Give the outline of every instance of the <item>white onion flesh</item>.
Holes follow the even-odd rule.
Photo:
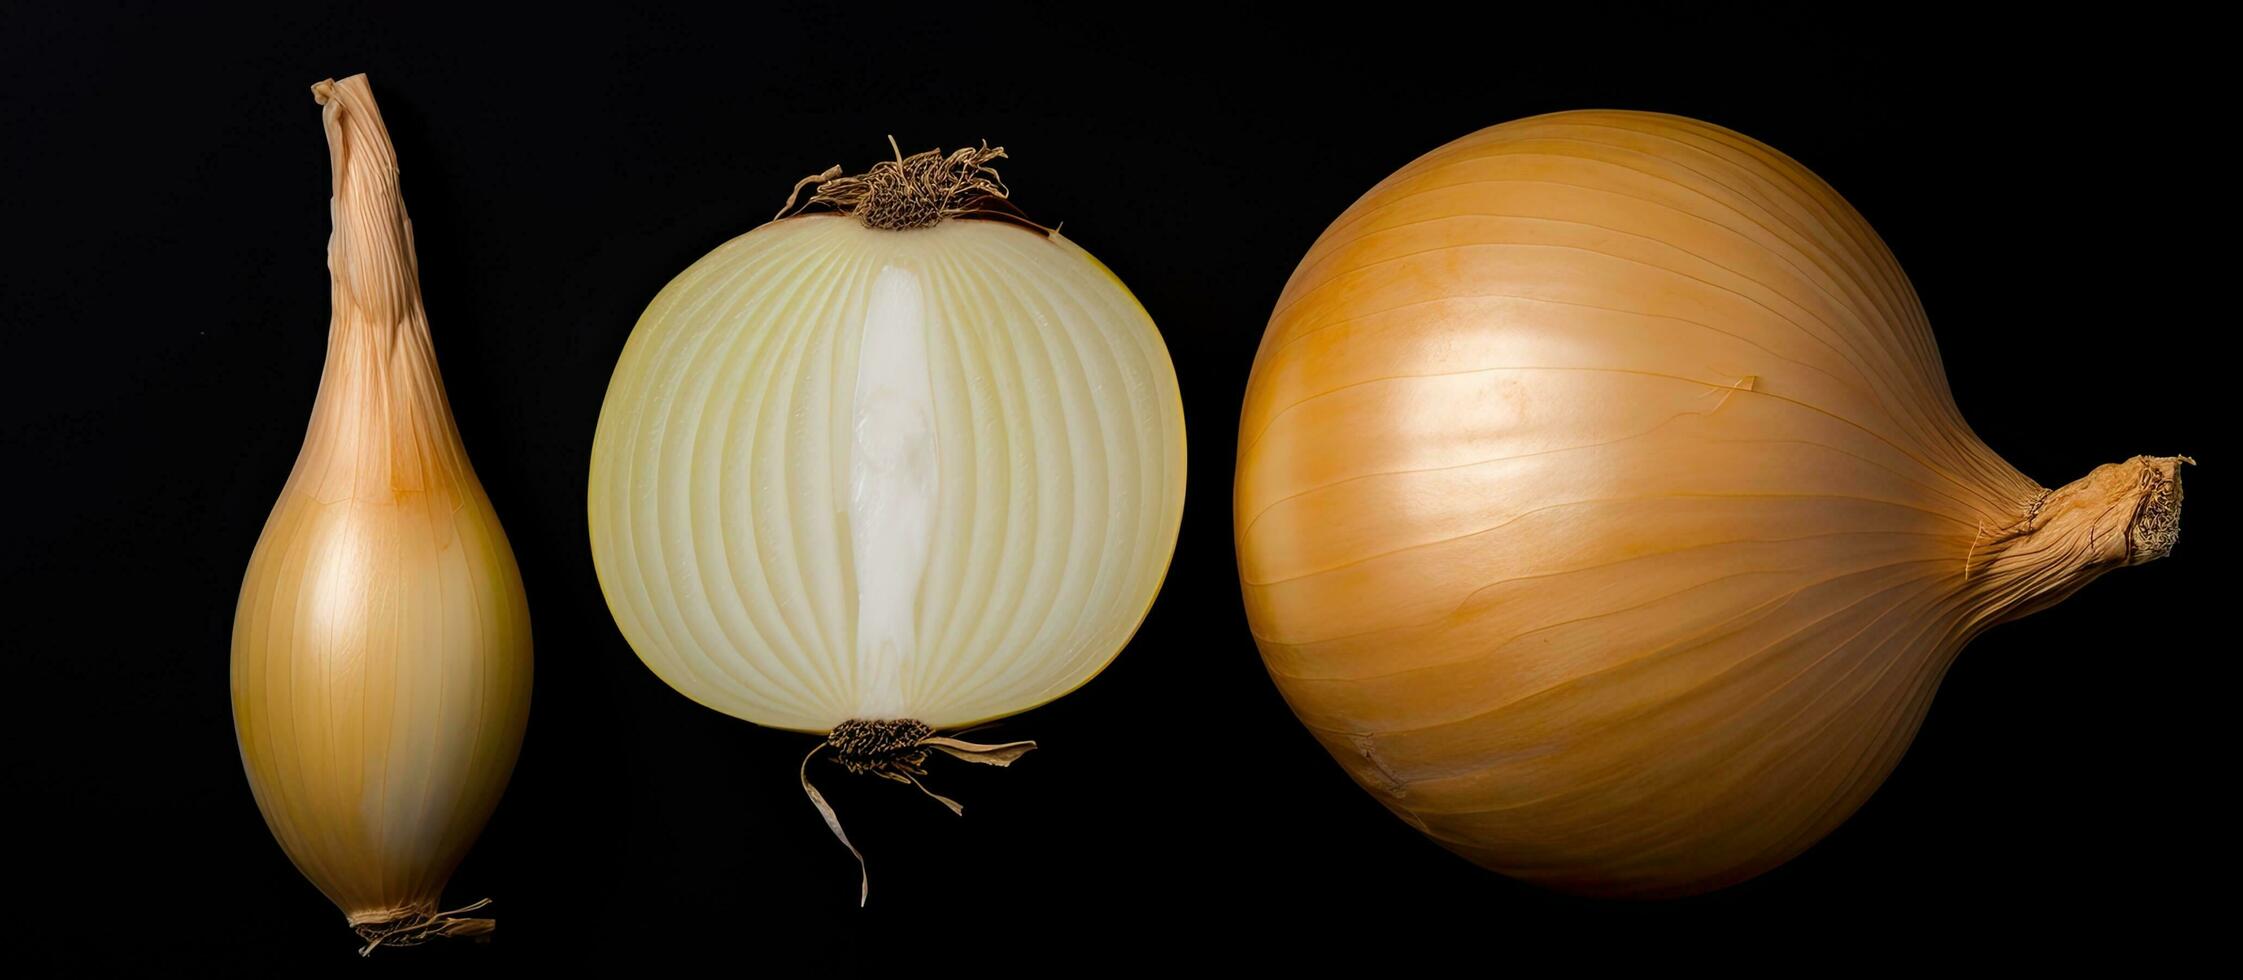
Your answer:
[[[823,733],[848,720],[913,719],[946,728],[1014,714],[1071,692],[1111,662],[1147,613],[1166,570],[1180,522],[1185,470],[1184,424],[1173,367],[1152,321],[1113,274],[1068,240],[999,221],[952,221],[909,231],[876,231],[842,215],[806,215],[769,224],[720,247],[676,277],[648,307],[617,365],[595,439],[588,513],[596,568],[615,619],[638,655],[667,683],[705,705],[764,726]]]

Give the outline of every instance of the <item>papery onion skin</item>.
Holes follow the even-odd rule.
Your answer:
[[[1699,893],[1750,878],[1798,854],[1851,815],[1897,764],[1955,653],[1985,627],[2056,602],[2107,569],[2163,556],[2178,530],[2179,457],[2135,457],[2052,492],[2017,472],[1975,437],[1955,409],[1922,307],[1890,251],[1834,190],[1790,158],[1734,132],[1678,116],[1615,111],[1558,113],[1495,126],[1432,151],[1379,184],[1324,232],[1285,287],[1258,352],[1242,415],[1233,514],[1246,610],[1269,672],[1295,712],[1354,779],[1405,821],[1486,868],[1567,892],[1646,897]]]
[[[587,506],[595,564],[614,619],[640,658],[670,685],[702,704],[763,726],[825,734],[848,722],[912,720],[943,729],[1008,716],[1060,697],[1094,677],[1124,646],[1156,598],[1180,528],[1185,466],[1184,422],[1173,367],[1154,323],[1113,274],[1065,237],[1002,221],[941,219],[906,231],[872,228],[845,214],[808,214],[769,223],[720,247],[677,276],[647,308],[618,362],[595,437]],[[928,472],[898,482],[858,468],[868,452],[907,454]],[[914,343],[908,363],[875,363],[859,355],[871,321],[885,343]],[[857,382],[879,376],[896,396],[875,406],[857,399]],[[913,485],[927,492],[901,517],[886,503]],[[933,522],[924,540],[911,539],[929,514]]]
[[[326,364],[303,447],[257,544],[242,586],[232,641],[231,690],[239,746],[256,802],[286,853],[373,946],[489,931],[490,920],[449,917],[439,911],[442,888],[479,834],[507,784],[523,737],[531,689],[532,645],[525,590],[505,533],[467,458],[434,360],[393,152],[365,75],[315,85],[333,156],[334,230],[328,251],[333,307]]]

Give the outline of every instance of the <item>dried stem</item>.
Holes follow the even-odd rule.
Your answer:
[[[962,148],[945,156],[939,148],[905,157],[891,135],[889,139],[895,159],[880,162],[861,175],[843,175],[838,165],[798,181],[775,221],[816,205],[858,218],[866,227],[883,230],[903,230],[930,227],[952,217],[982,214],[1015,220],[1037,227],[1009,204],[1009,192],[992,162],[1007,157],[1003,147]],[[813,192],[798,208],[797,201],[807,187]]]
[[[2138,456],[2124,462],[2104,465],[2063,487],[2042,492],[2014,522],[2005,527],[1982,529],[1965,560],[1965,577],[1992,600],[1998,619],[2014,619],[2054,604],[2110,569],[2146,563],[2168,555],[2177,541],[2182,490],[2179,468],[2195,461],[2185,456]]]

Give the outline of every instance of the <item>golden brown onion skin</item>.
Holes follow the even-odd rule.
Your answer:
[[[410,944],[431,927],[453,936],[489,931],[490,922],[439,917],[440,893],[501,799],[523,740],[532,685],[532,637],[523,582],[505,533],[468,459],[437,370],[393,149],[365,75],[316,85],[332,155],[334,229],[328,253],[333,308],[325,367],[302,449],[254,551],[239,597],[232,641],[231,694],[240,752],[255,799],[283,850],[373,946]]]
[[[1839,194],[1794,161],[1740,134],[1677,116],[1598,110],[1533,117],[1484,130],[1431,152],[1377,185],[1324,232],[1285,287],[1255,362],[1242,419],[1233,515],[1246,610],[1269,671],[1297,715],[1358,782],[1411,825],[1488,869],[1569,892],[1635,896],[1687,895],[1732,884],[1786,862],[1846,819],[1894,768],[1955,654],[1981,628],[2056,601],[2106,569],[2163,555],[2179,508],[2178,459],[2135,457],[2052,493],[2016,471],[1976,438],[1955,409],[1923,310],[1891,253]]]

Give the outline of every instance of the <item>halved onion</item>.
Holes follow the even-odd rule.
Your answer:
[[[895,199],[837,214],[809,214],[771,222],[718,248],[671,281],[647,309],[617,365],[595,438],[588,509],[596,568],[617,624],[648,667],[688,698],[758,725],[823,734],[844,765],[915,783],[930,748],[979,762],[1009,762],[1031,744],[986,748],[930,737],[933,731],[1012,715],[1057,698],[1092,679],[1125,645],[1157,596],[1180,527],[1185,471],[1184,423],[1173,368],[1153,322],[1109,270],[1061,235],[1010,221],[960,220],[956,208],[918,210],[915,226],[893,227]]]

